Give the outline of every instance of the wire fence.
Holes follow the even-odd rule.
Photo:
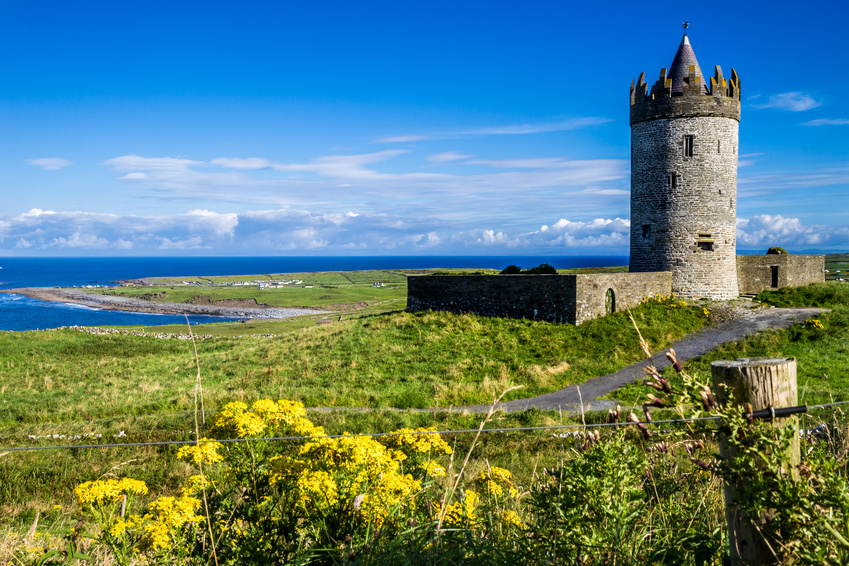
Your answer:
[[[349,438],[366,437],[373,438],[416,435],[441,435],[481,433],[505,433],[549,430],[588,429],[610,427],[619,427],[643,425],[680,424],[694,422],[717,421],[721,417],[715,416],[693,418],[657,420],[638,423],[629,421],[622,422],[592,423],[519,427],[462,429],[450,430],[421,430],[411,431],[321,435],[320,438]],[[9,452],[22,451],[106,448],[196,445],[202,443],[237,443],[263,441],[273,442],[315,440],[316,436],[280,436],[274,437],[224,439],[204,439],[114,443],[5,447],[0,448],[0,454]],[[817,405],[779,408],[769,411],[778,414],[784,412],[801,413],[848,404],[849,400]]]

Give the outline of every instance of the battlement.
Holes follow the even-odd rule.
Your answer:
[[[731,78],[725,78],[719,65],[715,66],[715,75],[710,78],[710,87],[703,83],[702,77],[698,74],[696,65],[689,65],[689,73],[684,76],[683,92],[673,92],[673,79],[667,76],[667,68],[661,69],[660,76],[650,90],[645,80],[645,73],[641,73],[636,83],[632,80],[630,91],[630,124],[665,118],[708,116],[713,117],[725,117],[740,120],[740,79],[733,68]]]

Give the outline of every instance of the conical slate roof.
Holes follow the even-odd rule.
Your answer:
[[[684,90],[684,78],[689,76],[689,66],[694,65],[696,74],[701,80],[702,90],[703,94],[709,94],[708,89],[694,52],[690,44],[688,37],[685,32],[680,45],[671,65],[667,77],[672,79],[672,94],[683,94]]]

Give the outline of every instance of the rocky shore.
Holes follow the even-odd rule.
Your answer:
[[[92,294],[80,289],[31,287],[32,288],[2,289],[0,293],[20,294],[32,298],[52,302],[73,303],[97,309],[159,314],[190,314],[252,319],[278,319],[301,315],[316,314],[327,311],[292,308],[279,308],[258,304],[247,306],[221,306],[213,304],[191,304],[147,301],[132,298],[107,295]]]

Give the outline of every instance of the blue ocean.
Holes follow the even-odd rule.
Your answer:
[[[373,269],[474,268],[503,268],[511,264],[529,268],[546,262],[557,268],[612,266],[628,264],[626,256],[381,256],[377,257],[177,257],[155,258],[0,258],[0,288],[45,287],[67,287],[91,285],[113,285],[120,280],[160,276],[202,276],[366,270]],[[65,326],[185,324],[185,316],[134,313],[101,310],[65,303],[51,303],[13,294],[0,294],[0,329],[17,331],[56,328]],[[205,316],[189,316],[192,324],[230,320],[225,318]]]

